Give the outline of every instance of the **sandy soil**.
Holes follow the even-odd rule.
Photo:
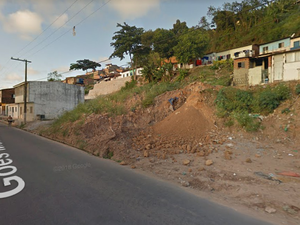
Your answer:
[[[110,118],[106,115],[90,115],[77,123],[61,125],[60,132],[54,133],[50,130],[35,126],[28,130],[82,149],[100,157],[110,158],[123,165],[174,183],[201,196],[231,207],[237,210],[271,222],[275,224],[299,225],[300,218],[300,177],[296,176],[300,174],[300,147],[299,143],[300,119],[297,114],[300,110],[300,100],[296,97],[284,103],[272,114],[263,118],[262,123],[265,129],[252,133],[248,133],[238,126],[229,128],[223,126],[223,121],[215,116],[214,92],[220,88],[198,83],[193,83],[182,90],[178,90],[166,93],[156,98],[154,106],[147,109],[139,109],[124,116]],[[138,96],[128,103],[128,109],[141,99]],[[174,97],[178,97],[172,108],[168,100]],[[289,108],[290,112],[286,114],[280,113],[284,108]]]

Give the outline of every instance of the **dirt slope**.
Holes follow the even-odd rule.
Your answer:
[[[66,143],[85,150],[97,156],[110,158],[122,164],[157,176],[188,188],[201,196],[205,196],[241,211],[270,221],[276,224],[284,224],[295,225],[300,223],[300,177],[280,175],[281,172],[293,172],[300,175],[300,149],[299,137],[300,119],[298,115],[300,111],[300,98],[295,98],[284,103],[272,114],[263,119],[264,130],[249,134],[239,127],[225,128],[222,120],[216,117],[214,105],[215,93],[219,88],[199,83],[193,83],[181,90],[168,92],[156,98],[153,106],[146,109],[139,109],[126,115],[110,118],[106,115],[90,115],[80,122],[65,124],[61,129],[67,131],[64,133],[54,134],[44,131],[43,135]],[[169,100],[176,97],[178,98],[172,108]],[[135,100],[128,101],[128,108],[135,104]],[[286,114],[282,114],[281,111],[287,107],[290,111]]]

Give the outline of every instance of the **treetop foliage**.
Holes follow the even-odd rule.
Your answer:
[[[89,69],[93,69],[91,70],[95,71],[97,67],[101,67],[101,64],[97,63],[98,62],[91,61],[88,59],[82,59],[84,60],[79,60],[75,61],[78,63],[74,63],[70,64],[70,66],[69,70],[81,70],[85,71]]]
[[[201,17],[197,25],[190,27],[184,21],[176,20],[171,29],[158,28],[154,30],[145,30],[134,26],[130,26],[126,23],[116,25],[120,29],[114,33],[111,45],[115,48],[110,58],[117,57],[124,60],[125,55],[129,55],[131,61],[131,65],[140,66],[145,68],[144,72],[150,81],[155,79],[149,75],[157,73],[157,68],[161,68],[165,60],[173,56],[181,63],[187,63],[203,56],[208,52],[217,52],[252,44],[260,44],[288,37],[295,33],[295,36],[300,36],[300,19],[299,15],[300,5],[296,0],[243,0],[240,2],[224,3],[222,7],[217,8],[213,6],[208,7],[207,16]]]

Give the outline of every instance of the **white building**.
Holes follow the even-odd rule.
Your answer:
[[[33,121],[37,119],[37,118],[54,119],[56,118],[66,111],[72,110],[80,103],[84,103],[84,87],[68,84],[60,82],[36,81],[28,81],[27,84],[27,108],[26,121]],[[25,88],[24,82],[14,86],[15,90],[15,104],[10,104],[8,109],[10,114],[16,120],[22,121],[24,118],[24,86]]]

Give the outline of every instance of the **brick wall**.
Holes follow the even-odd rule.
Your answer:
[[[4,103],[14,103],[15,101],[14,97],[13,97],[15,93],[15,91],[12,87],[12,89],[5,89],[1,90],[2,94],[2,97],[1,102]]]
[[[239,63],[244,63],[245,67],[243,68],[248,69],[250,68],[250,62],[249,58],[242,58],[240,59],[235,59],[234,62],[234,70],[242,69],[238,67]]]

